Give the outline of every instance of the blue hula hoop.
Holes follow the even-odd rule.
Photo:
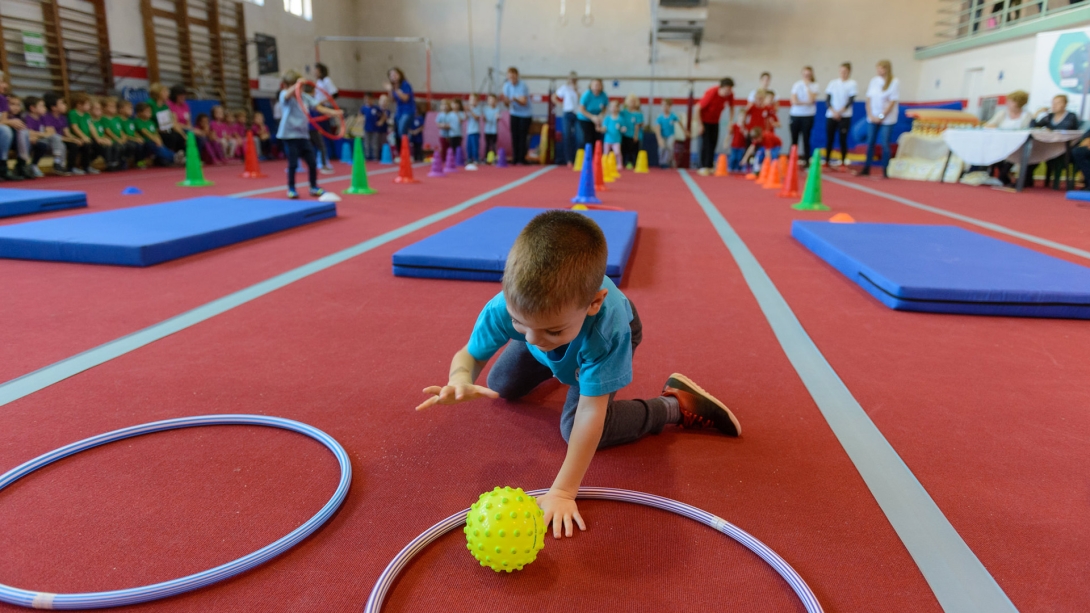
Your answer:
[[[141,435],[182,428],[219,425],[245,425],[274,427],[303,434],[321,443],[333,453],[339,463],[341,474],[339,483],[332,497],[317,514],[284,537],[246,556],[208,570],[177,579],[141,587],[103,592],[56,594],[24,590],[0,584],[0,602],[36,609],[89,609],[122,606],[160,599],[205,587],[247,571],[281,554],[297,544],[321,527],[341,505],[347,494],[351,480],[351,464],[347,453],[337,441],[321,430],[300,422],[282,418],[247,414],[225,414],[188,417],[159,421],[113,431],[70,444],[36,458],[0,475],[0,491],[26,475],[61,459],[98,446]]]

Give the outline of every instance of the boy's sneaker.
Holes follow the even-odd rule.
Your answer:
[[[29,165],[28,167],[29,171],[34,178],[40,178],[44,176],[44,174],[41,170],[37,165]]]
[[[711,174],[711,170],[706,168],[702,168],[698,169],[697,174],[701,176],[708,176]]]
[[[328,175],[333,174],[334,174],[335,170],[331,167],[323,167],[319,168],[319,173]]]
[[[53,176],[69,176],[73,174],[66,170],[63,165],[54,164],[52,171]]]
[[[82,176],[88,173],[85,172],[85,171],[79,168],[74,168],[69,172],[73,175],[78,176]]]
[[[321,188],[311,188],[309,191],[310,196],[315,197],[319,197],[325,194],[327,192]]]
[[[290,199],[298,199],[299,197],[297,192],[298,191],[289,189],[287,192],[287,197]]]
[[[682,426],[686,428],[714,427],[724,434],[730,436],[740,436],[741,427],[737,419],[725,405],[682,374],[674,373],[668,378],[661,395],[674,397],[678,402],[682,418]]]
[[[88,167],[85,172],[89,175],[97,175],[101,173],[102,172],[93,167]]]

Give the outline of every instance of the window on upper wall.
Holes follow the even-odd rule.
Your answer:
[[[308,21],[312,20],[312,0],[284,0],[284,7],[286,11],[292,14],[303,18]]]
[[[243,0],[245,1],[254,4],[258,6],[264,6],[265,2],[265,0]]]

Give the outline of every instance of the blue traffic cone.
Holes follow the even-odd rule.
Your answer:
[[[581,171],[577,196],[570,201],[577,204],[600,204],[601,200],[596,197],[594,183],[593,164],[585,163]],[[584,159],[593,159],[593,150],[592,145],[588,144],[585,146]]]
[[[380,163],[385,164],[393,164],[391,149],[388,143],[384,143],[381,152]]]
[[[340,157],[340,161],[346,163],[351,164],[353,159],[353,153],[352,144],[346,140],[342,142],[342,145]]]
[[[456,166],[461,167],[465,166],[465,161],[464,150],[462,146],[457,146],[455,153],[455,162]]]
[[[504,168],[508,166],[505,149],[501,148],[498,148],[496,158],[496,167]]]
[[[139,188],[132,186],[128,186],[130,187],[126,187],[121,191],[122,195],[139,195],[143,193]]]

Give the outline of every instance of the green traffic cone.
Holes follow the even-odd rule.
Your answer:
[[[176,184],[182,187],[202,187],[215,185],[214,183],[205,179],[203,173],[200,157],[194,133],[192,132],[187,132],[186,155],[186,167],[185,180]]]
[[[795,210],[827,211],[832,210],[822,203],[821,182],[821,155],[820,150],[814,152],[811,162],[801,202],[791,206]]]
[[[365,162],[365,158],[362,147],[361,140],[358,136],[354,141],[353,152],[352,171],[351,186],[342,193],[349,195],[368,195],[377,193],[375,190],[369,187]]]

